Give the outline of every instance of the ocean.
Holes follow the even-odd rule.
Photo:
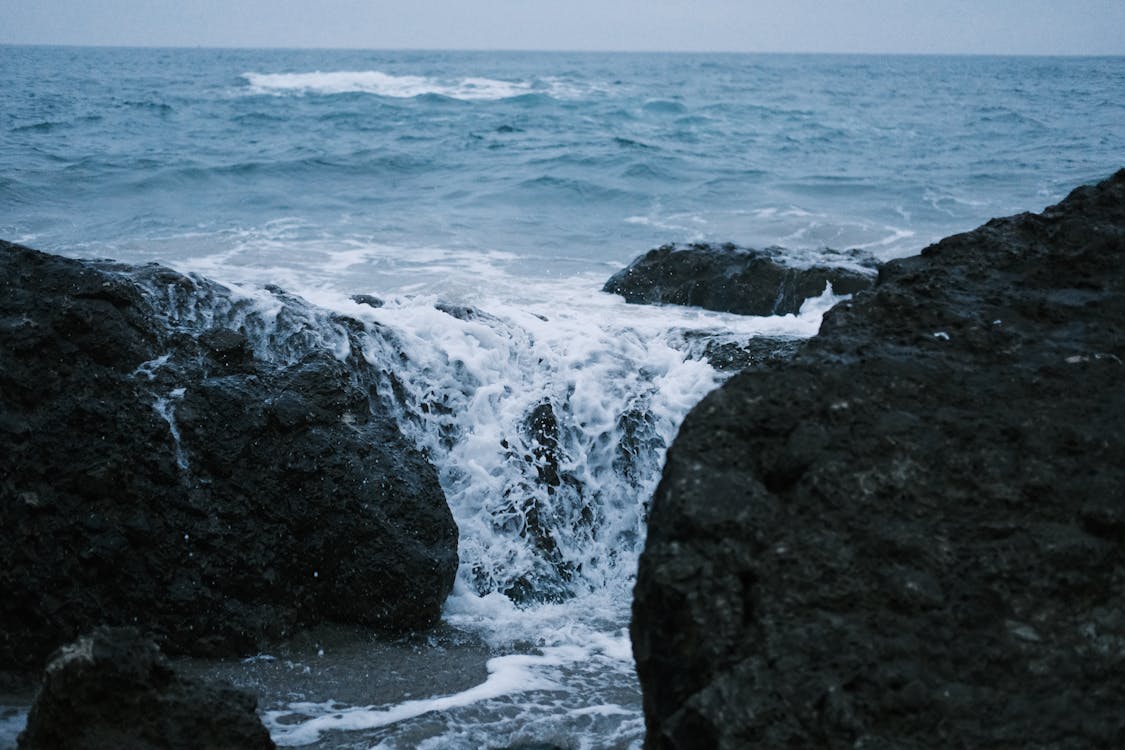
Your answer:
[[[0,46],[0,237],[64,255],[159,263],[212,277],[255,298],[266,283],[394,333],[407,357],[380,350],[375,337],[365,356],[396,385],[389,403],[405,433],[432,457],[461,532],[460,574],[444,613],[446,635],[395,653],[395,673],[425,672],[396,692],[383,685],[384,651],[316,646],[303,662],[269,653],[224,668],[226,676],[253,686],[264,663],[279,673],[263,700],[264,719],[278,745],[323,748],[495,748],[538,742],[576,749],[640,748],[644,726],[628,636],[632,584],[648,506],[668,446],[688,409],[725,378],[697,352],[700,338],[743,343],[757,336],[797,338],[815,335],[822,314],[838,299],[829,290],[793,316],[747,317],[676,307],[630,306],[599,288],[639,253],[668,242],[716,242],[785,247],[795,263],[830,249],[861,249],[881,260],[912,254],[943,236],[974,228],[991,217],[1039,209],[1125,165],[1125,58],[1083,58],[75,48]],[[526,420],[545,402],[555,416],[559,482],[544,483]],[[338,695],[292,688],[322,657],[353,673]],[[12,742],[26,706],[0,712],[0,746]],[[465,658],[478,660],[479,678],[466,679]],[[352,300],[359,293],[384,301],[378,309]]]

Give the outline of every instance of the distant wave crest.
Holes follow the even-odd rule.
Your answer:
[[[439,96],[462,100],[499,100],[535,94],[544,94],[557,98],[572,98],[579,93],[561,81],[549,80],[531,82],[498,80],[484,77],[439,78],[410,75],[397,76],[377,71],[348,71],[275,74],[250,72],[242,74],[254,93],[277,94],[333,94],[364,93],[396,98],[411,98],[423,96]]]

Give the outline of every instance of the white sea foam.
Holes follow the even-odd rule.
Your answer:
[[[165,365],[171,357],[171,353],[167,353],[152,360],[142,362],[131,374],[132,377],[144,377],[150,381],[154,379],[156,375],[156,371]]]
[[[701,227],[708,224],[707,220],[695,213],[679,212],[664,214],[659,206],[655,206],[648,215],[637,215],[629,216],[624,219],[625,223],[658,229],[687,242],[702,241],[707,238]]]
[[[543,675],[542,668],[557,667],[583,656],[580,651],[573,648],[560,647],[535,655],[515,654],[492,658],[487,665],[489,675],[485,682],[459,693],[419,700],[413,700],[386,707],[343,707],[333,702],[319,703],[294,703],[286,710],[265,712],[263,718],[275,742],[283,746],[310,744],[318,740],[322,733],[332,730],[368,730],[407,720],[431,712],[448,711],[502,696],[509,696],[524,692],[556,689],[557,683]],[[281,722],[295,712],[311,717],[296,724]]]
[[[622,220],[627,224],[654,228],[680,238],[679,242],[724,242],[733,237],[742,238],[743,243],[753,247],[781,246],[791,251],[790,263],[799,264],[803,256],[817,256],[801,248],[832,248],[838,250],[860,249],[868,251],[882,261],[916,251],[918,247],[913,230],[887,224],[839,216],[824,212],[815,212],[793,205],[769,205],[746,210],[709,211],[704,215],[694,212],[665,212],[658,202],[648,214],[627,216]],[[836,257],[834,264],[848,265],[846,258]]]
[[[903,245],[905,240],[911,240],[915,235],[914,231],[906,229],[890,227],[884,227],[890,232],[886,236],[866,242],[852,245],[856,249],[876,250],[891,247],[899,247]]]
[[[169,427],[170,434],[174,445],[174,453],[178,467],[182,470],[187,470],[189,466],[187,455],[183,448],[181,441],[181,435],[175,417],[175,410],[174,401],[181,399],[186,391],[182,388],[173,389],[167,396],[157,398],[153,404],[153,408],[161,418],[165,420]]]
[[[548,741],[605,748],[639,746],[643,728],[627,630],[623,628],[611,633],[572,624],[558,645],[539,646],[531,653],[513,653],[488,660],[488,677],[481,683],[461,692],[385,705],[350,706],[335,702],[296,702],[264,712],[263,718],[275,741],[282,746],[308,745],[323,740],[325,732],[354,732],[370,740],[381,739],[377,747],[387,750],[420,747],[437,749],[482,747],[533,741]]]
[[[958,218],[971,211],[984,208],[989,205],[986,201],[965,195],[961,190],[953,189],[940,189],[933,186],[925,190],[922,198],[934,211],[942,213],[950,217]]]
[[[293,73],[269,73],[247,72],[242,75],[254,94],[332,94],[363,93],[395,98],[411,98],[426,95],[435,95],[468,101],[505,99],[533,93],[542,93],[557,98],[574,98],[590,87],[579,88],[558,79],[547,79],[532,81],[512,81],[481,77],[432,77],[413,75],[393,75],[371,69],[371,71],[341,71]]]
[[[528,576],[540,580],[554,566],[563,580],[574,574],[573,588],[600,587],[619,578],[618,563],[627,569],[643,531],[644,504],[658,477],[663,454],[686,411],[721,380],[706,362],[686,358],[681,346],[685,329],[751,338],[756,335],[812,335],[820,315],[753,318],[666,307],[631,306],[590,286],[572,282],[528,283],[516,303],[478,294],[468,301],[476,306],[461,320],[418,298],[395,299],[369,315],[399,335],[395,343],[406,352],[409,365],[393,374],[400,392],[411,393],[407,427],[435,458],[462,534],[462,571],[481,591],[502,590]],[[555,457],[561,483],[545,487],[540,476],[546,460],[526,425],[532,412],[545,404],[557,426]],[[374,340],[367,355],[375,366],[388,359],[383,340]]]
[[[370,731],[395,723],[395,736],[383,738],[379,747],[474,747],[484,742],[565,740],[579,726],[583,737],[615,737],[614,747],[639,745],[643,727],[627,627],[637,553],[643,541],[645,512],[666,451],[685,413],[723,378],[708,363],[685,355],[685,332],[717,336],[738,343],[760,335],[801,337],[814,334],[822,314],[837,299],[831,292],[807,302],[800,315],[754,318],[669,306],[635,306],[601,292],[591,275],[555,280],[512,279],[495,270],[482,287],[389,296],[383,308],[357,306],[332,289],[314,289],[315,300],[393,333],[369,336],[363,354],[375,368],[385,368],[382,392],[409,436],[433,458],[460,531],[460,572],[444,614],[448,623],[476,633],[507,657],[491,662],[487,681],[463,693],[376,707],[293,704],[269,713],[270,728],[279,744],[311,744],[326,730]],[[538,436],[528,427],[530,415],[547,404],[554,425]],[[409,724],[437,711],[423,740],[410,733]],[[553,486],[542,472],[550,464],[560,477]]]

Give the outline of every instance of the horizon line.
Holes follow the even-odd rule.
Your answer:
[[[394,46],[380,47],[297,45],[252,45],[198,44],[194,45],[168,44],[71,43],[61,42],[20,42],[0,41],[0,47],[46,47],[92,49],[274,51],[402,52],[466,52],[489,53],[606,54],[660,54],[771,55],[880,56],[911,57],[1029,57],[1108,58],[1125,57],[1125,53],[1055,52],[898,51],[862,51],[788,50],[778,49],[756,50],[708,49],[584,49],[548,48],[425,47]]]

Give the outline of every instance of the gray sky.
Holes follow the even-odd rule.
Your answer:
[[[417,0],[0,0],[0,43],[89,44],[93,45],[485,49],[649,50],[1039,54],[1125,54],[1125,0]]]

